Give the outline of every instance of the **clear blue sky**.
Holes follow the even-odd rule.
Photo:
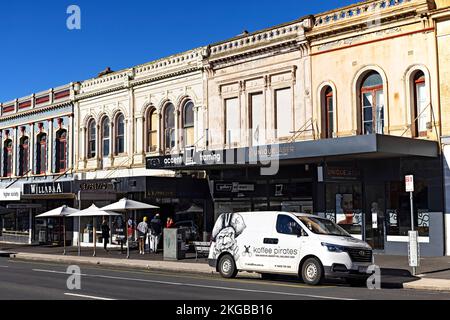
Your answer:
[[[191,1],[133,0],[9,0],[0,2],[0,103],[71,82],[92,78],[100,71],[109,66],[114,70],[126,68],[176,53],[230,38],[240,33],[245,29],[251,32],[295,19],[308,14],[313,14],[347,5],[357,1],[353,0],[242,0],[213,1],[195,0]],[[66,28],[67,7],[72,4],[80,5],[82,16],[82,29],[71,31]]]

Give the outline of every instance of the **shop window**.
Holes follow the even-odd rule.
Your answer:
[[[184,146],[192,146],[195,144],[194,137],[194,105],[192,101],[189,101],[184,105],[183,110],[183,127],[184,131],[183,135],[184,139]]]
[[[108,117],[105,117],[102,122],[102,143],[103,157],[108,157],[110,154],[110,121]]]
[[[125,119],[123,114],[119,114],[116,119],[116,126],[115,124],[116,132],[116,140],[115,153],[116,155],[123,154],[125,151]]]
[[[266,129],[265,122],[265,115],[264,96],[262,92],[258,93],[250,94],[250,108],[249,112],[250,116],[250,121],[251,145],[256,146],[261,145],[265,143],[265,133]]]
[[[326,185],[326,210],[325,217],[335,222],[352,235],[361,235],[363,223],[362,198],[361,184],[358,181],[353,183],[330,183]]]
[[[20,139],[19,154],[19,176],[22,176],[26,174],[29,170],[29,139],[26,135]]]
[[[164,112],[164,144],[165,152],[169,152],[172,151],[175,147],[176,143],[175,130],[175,109],[174,104],[170,103],[165,107]]]
[[[67,168],[67,131],[62,129],[57,131],[56,136],[56,172],[59,173],[65,172]]]
[[[147,130],[147,151],[149,152],[153,152],[157,150],[158,140],[158,116],[156,109],[152,109],[149,113],[149,116],[147,120],[148,127]]]
[[[334,131],[334,114],[333,95],[333,91],[330,86],[326,86],[322,91],[323,93],[321,98],[322,100],[322,138],[332,138]]]
[[[413,110],[414,124],[414,136],[417,137],[423,136],[427,136],[427,123],[429,120],[428,108],[427,103],[428,98],[426,90],[425,74],[421,71],[418,71],[414,76],[414,106]]]
[[[278,233],[283,234],[294,235],[298,235],[298,230],[301,230],[301,228],[297,222],[290,217],[286,215],[278,215],[276,225],[276,229]]]
[[[7,139],[4,143],[3,152],[3,176],[6,177],[10,177],[12,176],[13,158],[13,143],[11,139]]]
[[[382,78],[379,73],[372,71],[363,80],[362,85],[360,89],[361,93],[362,123],[362,134],[383,134],[384,130],[384,94]]]
[[[386,218],[387,236],[407,236],[411,228],[410,199],[409,193],[404,192],[404,184],[401,182],[392,182],[388,184],[388,199],[386,213]],[[418,230],[420,236],[429,236],[429,230],[430,220],[428,200],[428,188],[425,182],[419,180],[415,182],[415,191],[413,195],[413,213],[415,230]]]
[[[283,89],[275,90],[275,112],[276,138],[284,138],[289,137],[293,135],[292,128],[293,119],[292,98],[292,92],[291,88],[285,88]]]
[[[47,170],[47,134],[43,133],[41,133],[37,136],[36,149],[36,174],[45,174]]]
[[[88,128],[88,150],[87,155],[89,159],[95,158],[96,154],[96,138],[97,134],[96,129],[96,124],[95,120],[92,119],[89,123]]]
[[[227,145],[230,146],[237,144],[240,140],[240,117],[239,102],[238,98],[231,98],[225,100],[225,106],[226,122],[225,126],[226,130],[225,135],[225,140]]]

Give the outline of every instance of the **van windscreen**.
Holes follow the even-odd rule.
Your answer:
[[[311,231],[316,234],[342,236],[346,236],[350,237],[350,235],[342,228],[330,220],[324,218],[304,216],[297,216],[300,221]]]

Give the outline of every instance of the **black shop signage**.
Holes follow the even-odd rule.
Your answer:
[[[40,183],[24,184],[24,194],[29,195],[44,195],[61,194],[72,193],[72,182],[68,181],[62,182],[56,182]]]

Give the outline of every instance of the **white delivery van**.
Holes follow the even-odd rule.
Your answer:
[[[208,259],[209,265],[215,268],[224,278],[234,278],[239,271],[259,272],[264,276],[275,274],[288,274],[300,276],[306,284],[317,285],[325,278],[347,278],[351,282],[362,282],[368,278],[367,269],[373,262],[372,248],[366,243],[358,239],[352,237],[343,229],[330,220],[313,215],[287,212],[243,212],[241,213],[227,213],[220,215],[213,229],[211,246]]]

